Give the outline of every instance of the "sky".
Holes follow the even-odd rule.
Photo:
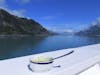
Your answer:
[[[30,18],[38,22],[44,27],[50,30],[62,32],[70,31],[69,32],[73,31],[77,31],[83,29],[84,29],[90,26],[92,22],[96,20],[96,19],[100,17],[100,0],[0,0],[0,8],[2,8],[10,12],[11,13],[20,17],[26,17],[30,19]]]

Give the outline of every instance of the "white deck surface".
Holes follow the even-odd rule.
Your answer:
[[[62,55],[72,50],[76,51],[72,54],[59,59],[55,60],[54,65],[61,65],[61,67],[59,68],[54,68],[50,71],[45,73],[38,73],[32,72],[28,69],[27,65],[29,64],[29,59],[35,55],[26,56],[17,58],[16,58],[5,60],[0,61],[0,75],[76,75],[80,72],[84,70],[97,63],[98,62],[100,62],[100,44],[95,44],[97,45],[92,45],[83,47],[68,49],[61,50],[57,51],[50,52],[39,54],[36,55],[40,55],[47,56],[56,57],[60,55]]]
[[[98,64],[96,64],[96,65],[83,72],[80,74],[78,75],[100,75],[100,65]]]

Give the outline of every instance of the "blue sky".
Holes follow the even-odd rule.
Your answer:
[[[100,0],[0,0],[0,7],[5,9],[9,11],[11,13],[18,16],[24,17],[31,18],[37,21],[45,27],[45,28],[56,31],[69,31],[73,30],[75,31],[86,28],[94,21],[95,21],[95,19],[100,17]]]

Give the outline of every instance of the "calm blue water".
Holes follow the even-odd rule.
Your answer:
[[[72,48],[77,47],[88,45],[100,43],[100,37],[86,37],[74,36],[70,35],[72,36],[66,35],[55,35],[57,36],[42,37],[31,37],[15,38],[0,38],[0,60],[3,59],[13,58],[16,57],[28,55],[39,53],[51,51],[62,49]]]

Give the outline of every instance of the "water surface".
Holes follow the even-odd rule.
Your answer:
[[[29,55],[34,54],[45,52],[58,50],[63,49],[78,47],[83,46],[94,44],[100,43],[100,36],[98,37],[85,37],[81,36],[67,35],[56,35],[56,36],[40,37],[31,37],[15,38],[0,38],[0,60],[3,59],[7,59],[17,57]]]

